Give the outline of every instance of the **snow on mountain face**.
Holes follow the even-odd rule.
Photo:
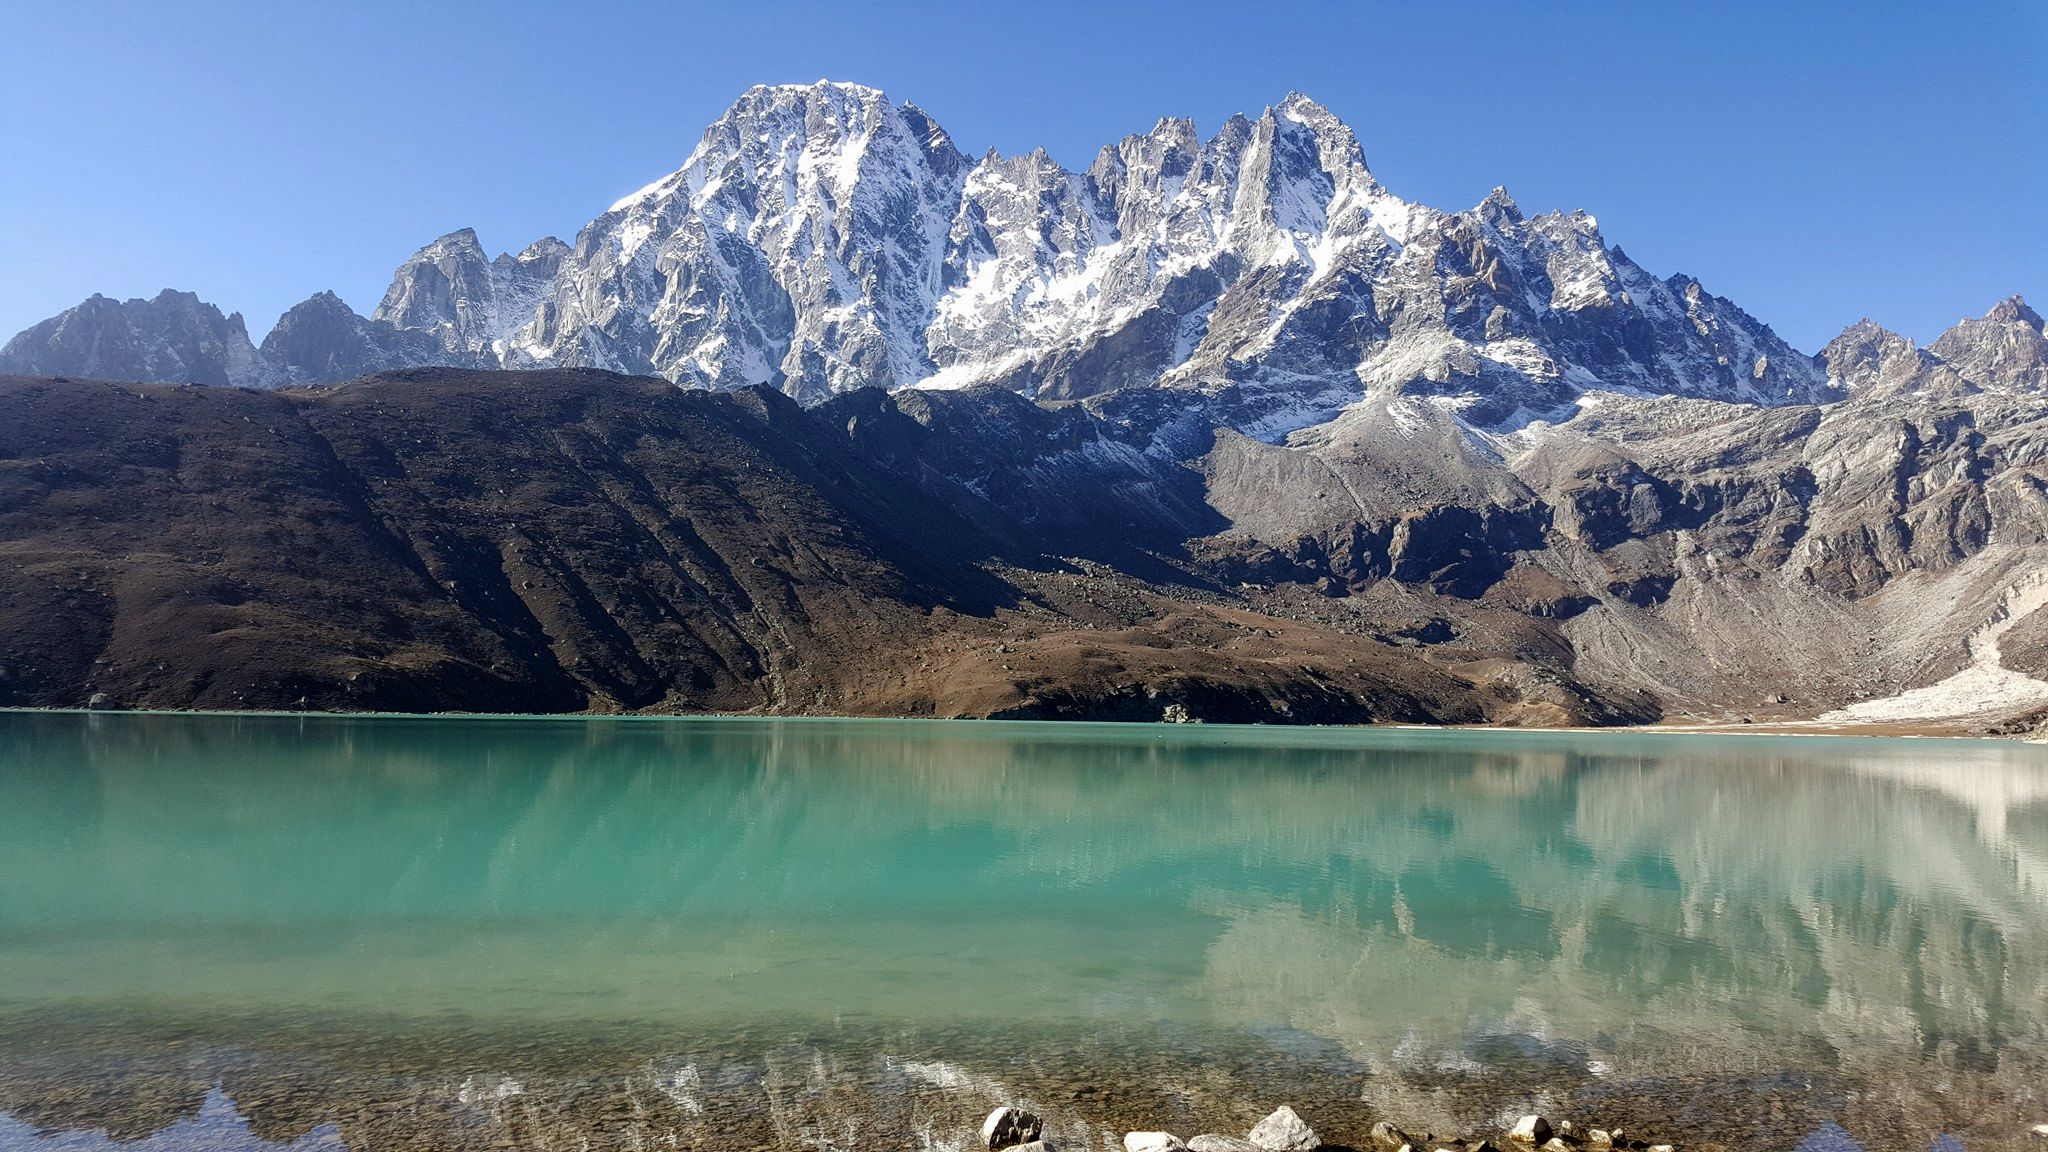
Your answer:
[[[1296,93],[1254,118],[1234,116],[1204,142],[1189,121],[1170,119],[1103,149],[1084,173],[1064,169],[1044,152],[969,160],[926,113],[867,87],[825,83],[752,88],[711,126],[680,169],[619,202],[583,229],[571,247],[553,239],[489,260],[469,229],[434,240],[400,267],[374,315],[359,325],[321,305],[315,339],[278,378],[317,382],[344,364],[416,364],[422,334],[455,366],[592,367],[662,375],[686,386],[726,389],[764,382],[808,402],[861,387],[1001,385],[1041,399],[1081,398],[1146,386],[1229,396],[1233,424],[1268,439],[1322,420],[1372,394],[1422,393],[1441,398],[1472,424],[1499,429],[1558,414],[1589,389],[1771,404],[1839,398],[1825,371],[1737,308],[1683,277],[1655,278],[1608,244],[1585,213],[1526,218],[1500,190],[1469,211],[1445,212],[1401,201],[1371,175],[1354,132],[1325,108]]]
[[[935,367],[921,342],[940,295],[947,235],[968,163],[937,125],[913,106],[894,106],[878,91],[849,85],[754,88],[712,126],[681,170],[621,202],[582,231],[531,326],[514,344],[533,363],[654,371],[685,384],[721,389],[768,382],[808,400],[866,385],[907,386],[931,374]]]
[[[753,88],[711,127],[682,169],[621,202],[582,231],[532,312],[510,317],[471,233],[440,239],[403,267],[377,318],[452,334],[450,348],[495,352],[506,365],[575,365],[659,373],[686,385],[723,388],[766,382],[808,401],[863,386],[1002,384],[1044,398],[1080,397],[1133,386],[1238,387],[1272,431],[1311,422],[1379,388],[1465,396],[1477,421],[1496,424],[1551,411],[1589,387],[1782,404],[1833,398],[1824,373],[1753,319],[1686,279],[1657,280],[1604,242],[1588,215],[1523,218],[1502,192],[1471,211],[1449,214],[1400,201],[1370,174],[1354,133],[1324,107],[1295,94],[1255,118],[1233,117],[1204,143],[1186,120],[1169,120],[1105,149],[1085,173],[1065,170],[1043,152],[969,162],[925,113],[866,87],[826,84]]]

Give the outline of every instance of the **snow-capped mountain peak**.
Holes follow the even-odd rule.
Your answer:
[[[868,86],[825,81],[752,87],[711,123],[677,169],[614,204],[567,244],[551,239],[492,258],[467,228],[436,239],[404,262],[371,318],[350,320],[324,301],[297,317],[291,346],[314,358],[281,374],[296,381],[325,366],[415,357],[428,337],[449,363],[508,367],[585,366],[663,375],[682,385],[724,389],[766,383],[809,401],[861,387],[999,385],[1044,398],[1077,398],[1143,386],[1232,393],[1241,424],[1275,436],[1382,392],[1446,396],[1474,424],[1510,424],[1562,410],[1587,389],[1767,403],[1825,400],[1841,394],[1824,369],[1690,278],[1653,276],[1604,239],[1586,212],[1527,215],[1499,188],[1469,211],[1442,211],[1400,199],[1371,173],[1356,133],[1327,107],[1298,92],[1201,137],[1192,121],[1170,117],[1102,149],[1085,171],[1067,170],[1043,150],[969,159],[930,115]],[[1987,317],[2025,344],[2023,318]],[[330,345],[352,332],[364,343],[356,353]]]

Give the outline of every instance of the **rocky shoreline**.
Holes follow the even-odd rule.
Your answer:
[[[1502,1152],[1502,1147],[1484,1134],[1445,1135],[1425,1130],[1411,1133],[1384,1119],[1373,1124],[1366,1149],[1327,1143],[1291,1106],[1283,1104],[1253,1126],[1244,1137],[1208,1132],[1184,1140],[1166,1131],[1131,1131],[1122,1136],[1124,1152]],[[1552,1121],[1539,1113],[1520,1116],[1500,1137],[1509,1148],[1562,1152],[1677,1152],[1673,1143],[1651,1143],[1621,1129],[1583,1128],[1567,1120]],[[989,1152],[1058,1152],[1060,1145],[1047,1131],[1042,1117],[1007,1104],[990,1112],[981,1127],[981,1140]],[[2036,1125],[2035,1135],[2048,1135],[2048,1125]]]

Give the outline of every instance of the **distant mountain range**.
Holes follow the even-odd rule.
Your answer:
[[[22,611],[0,701],[271,704],[544,708],[699,707],[987,714],[1622,721],[1671,714],[1811,715],[1830,709],[1947,708],[1990,724],[2047,704],[2048,621],[2022,611],[2048,548],[2048,332],[2017,296],[1922,348],[1865,320],[1810,357],[1689,277],[1656,278],[1606,241],[1587,214],[1523,216],[1503,190],[1460,213],[1409,204],[1379,185],[1347,126],[1302,95],[1201,138],[1181,119],[1106,147],[1084,173],[1045,156],[967,158],[923,111],[853,84],[751,89],[708,130],[681,169],[612,206],[577,235],[490,259],[466,229],[414,253],[367,319],[328,292],[293,307],[257,346],[240,318],[180,292],[121,303],[98,296],[13,338],[0,352],[0,388],[0,600]],[[83,384],[82,379],[342,389],[255,394]],[[1950,690],[1893,707],[1870,700],[1967,672]],[[189,611],[211,604],[175,645],[160,625]],[[198,663],[174,686],[166,644]],[[318,558],[339,547],[356,559],[321,576]]]

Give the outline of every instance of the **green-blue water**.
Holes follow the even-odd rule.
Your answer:
[[[652,1075],[685,1146],[816,1143],[733,1111],[785,1109],[765,1087],[721,1103],[705,1067],[750,1067],[761,1084],[796,1050],[849,1083],[901,1079],[896,1119],[864,1118],[869,1101],[819,1107],[828,1146],[883,1146],[913,1112],[941,1147],[985,1096],[1128,1068],[1098,1117],[1070,1103],[1076,1132],[1162,1092],[1190,1129],[1256,1109],[1223,1068],[1297,1067],[1301,1090],[1403,1120],[1403,1108],[1467,1125],[1528,1101],[1653,1097],[1673,1080],[1755,1095],[1760,1077],[1807,1077],[1798,1127],[1854,1117],[1873,1084],[1915,1098],[1898,1113],[1936,1133],[1967,1128],[1944,1108],[2016,1124],[2048,1044],[2048,758],[2031,747],[1979,742],[902,722],[393,719],[0,715],[0,1110],[0,1143],[33,1146],[120,1122],[44,1098],[80,1082],[177,1069],[182,1103],[139,1127],[170,1140],[188,1123],[258,1139],[225,1082],[253,1067],[313,1061],[330,1097],[365,1074],[425,1097],[444,1087],[460,1133],[536,1144],[500,1113],[564,1085]],[[378,1147],[361,1101],[328,1100],[273,1136]],[[1209,1079],[1174,1092],[1140,1081],[1193,1069]],[[1155,1074],[1119,1050],[1174,1051]],[[730,1131],[688,1134],[724,1108]]]

